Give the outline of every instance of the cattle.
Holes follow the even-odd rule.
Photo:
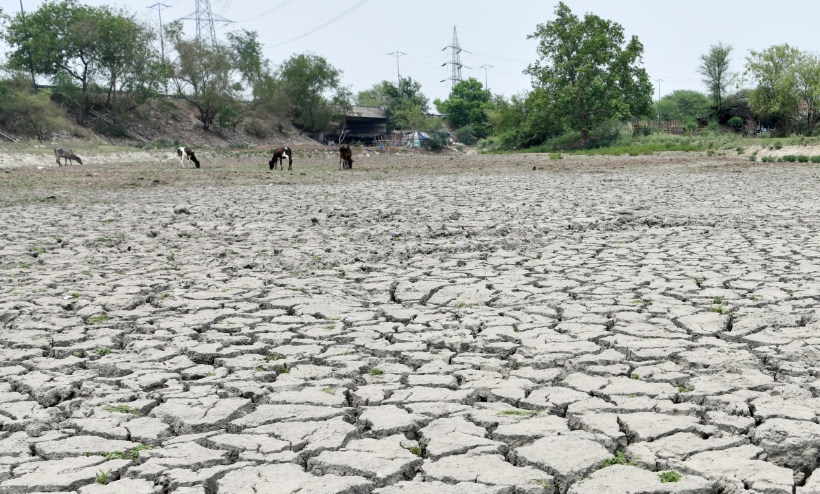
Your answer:
[[[183,168],[185,167],[184,162],[186,160],[194,163],[196,168],[200,168],[200,163],[196,157],[194,151],[187,147],[179,147],[177,150],[177,155],[179,159],[180,164]]]
[[[71,149],[59,147],[54,150],[55,155],[58,166],[63,166],[60,160],[61,158],[65,158],[65,164],[68,165],[70,160],[72,164],[75,159],[78,163],[82,165],[82,161]]]
[[[348,144],[342,144],[339,146],[340,160],[340,169],[352,169],[352,165],[353,161],[352,156],[352,151]]]
[[[289,162],[288,170],[292,170],[292,152],[289,147],[285,146],[286,147],[281,147],[274,150],[272,159],[269,162],[270,170],[274,170],[278,161],[281,170],[283,170],[283,161],[286,156]]]

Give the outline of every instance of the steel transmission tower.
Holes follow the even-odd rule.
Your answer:
[[[210,0],[195,0],[195,12],[181,19],[184,20],[194,20],[196,24],[196,39],[201,42],[210,42],[211,46],[215,46],[217,42],[215,27],[216,22],[228,24],[233,22],[217,14],[214,14],[211,8]]]
[[[447,50],[448,48],[452,50],[452,57],[451,61],[441,65],[444,66],[450,63],[452,70],[451,78],[442,80],[441,82],[448,80],[450,80],[452,85],[453,86],[462,80],[462,67],[466,67],[461,63],[460,54],[463,51],[459,44],[458,40],[456,27],[454,25],[452,44],[446,47],[441,51]]]

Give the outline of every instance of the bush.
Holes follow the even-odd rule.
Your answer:
[[[811,162],[814,163],[820,163],[820,156],[812,156],[810,159]]]
[[[263,123],[256,119],[249,119],[244,126],[244,130],[247,134],[255,137],[260,139],[264,139],[270,136],[270,131]]]
[[[694,120],[688,120],[688,121],[683,122],[682,127],[685,133],[690,134],[694,132],[694,131],[698,129],[698,125],[696,121]]]
[[[711,131],[717,131],[720,127],[719,122],[715,120],[710,120],[707,125],[707,129]]]
[[[797,157],[794,155],[786,155],[781,159],[786,162],[793,162],[797,161]]]
[[[738,131],[742,128],[744,123],[742,118],[738,116],[734,116],[728,120],[727,124],[731,127]]]
[[[779,141],[775,141],[775,142],[773,145],[774,149],[778,150],[782,149],[783,146],[781,142]]]
[[[65,127],[64,113],[62,109],[51,101],[51,91],[30,92],[26,90],[7,92],[0,103],[0,124],[13,133],[36,137],[39,141],[43,141],[50,138],[52,133]]]
[[[801,163],[805,163],[809,162],[809,157],[805,155],[798,155],[797,157],[797,161]]]
[[[474,127],[471,125],[467,125],[456,130],[455,135],[458,141],[462,143],[470,146],[474,145],[478,142],[478,138],[475,131]]]

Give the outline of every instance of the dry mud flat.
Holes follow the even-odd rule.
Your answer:
[[[551,167],[540,157],[476,157],[475,161],[496,168],[436,174],[348,175],[348,179],[236,186],[61,189],[53,194],[31,188],[32,201],[8,201],[0,212],[0,492],[239,494],[264,493],[568,493],[804,494],[820,492],[819,354],[820,350],[817,169],[810,166],[770,166],[668,159],[660,165],[625,159]],[[661,482],[661,472],[679,472],[678,482]]]

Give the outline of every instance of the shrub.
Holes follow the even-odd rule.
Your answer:
[[[563,157],[561,153],[551,153],[547,156],[549,156],[550,160],[559,160],[563,159]]]
[[[715,120],[710,120],[707,125],[707,129],[711,131],[715,131],[719,129],[720,127],[719,122]]]
[[[782,149],[783,146],[781,142],[779,141],[775,141],[775,142],[773,145],[774,149],[778,150]]]
[[[798,155],[797,157],[797,161],[801,163],[805,163],[809,162],[809,157],[805,155]]]
[[[743,126],[743,122],[744,123],[742,118],[738,116],[733,116],[735,117],[730,118],[727,123],[728,125],[736,130],[740,130]]]
[[[458,141],[462,143],[470,146],[475,145],[478,141],[474,127],[471,125],[467,125],[456,130],[455,135]]]
[[[688,120],[688,121],[683,122],[682,127],[685,133],[690,134],[694,132],[694,131],[698,129],[698,125],[696,121],[694,120]]]
[[[260,139],[264,139],[270,136],[270,131],[263,123],[256,119],[249,119],[244,126],[245,133]]]
[[[820,156],[812,156],[810,159],[811,162],[814,163],[820,163]]]
[[[26,90],[8,92],[0,103],[0,123],[11,132],[35,137],[39,140],[43,141],[50,138],[52,133],[57,131],[65,126],[64,113],[62,109],[51,101],[51,91],[41,91],[33,93]]]
[[[786,155],[781,159],[786,162],[793,162],[797,161],[797,157],[794,155]]]

